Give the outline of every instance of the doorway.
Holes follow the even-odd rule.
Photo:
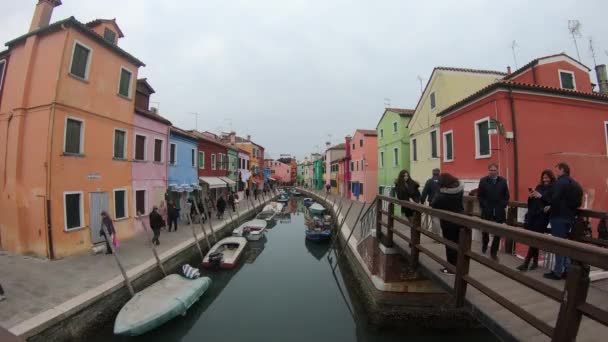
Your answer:
[[[104,211],[109,214],[109,196],[107,192],[93,192],[89,194],[90,198],[89,204],[90,204],[89,216],[91,239],[92,244],[100,243],[104,241],[103,237],[100,236],[101,226],[101,212]]]

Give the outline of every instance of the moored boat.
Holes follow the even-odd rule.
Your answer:
[[[313,204],[314,202],[312,198],[304,198],[303,202],[306,207],[307,205],[307,207]]]
[[[263,210],[259,213],[256,215],[256,219],[263,220],[267,222],[274,220],[277,214],[274,210],[270,209],[268,210]]]
[[[266,228],[267,224],[266,220],[258,219],[248,221],[244,223],[235,229],[233,231],[232,235],[239,237],[245,237],[251,241],[259,240],[263,234]]]
[[[207,277],[192,279],[188,279],[178,274],[171,274],[162,279],[143,290],[135,294],[122,308],[116,318],[114,326],[114,334],[120,335],[135,336],[140,335],[158,327],[172,319],[180,315],[184,315],[189,308],[204,294],[211,284],[211,279]]]
[[[247,244],[247,239],[239,236],[233,236],[222,239],[211,248],[203,260],[202,264],[204,267],[233,268],[237,263]]]
[[[286,194],[281,194],[277,200],[279,202],[288,202],[289,200],[289,196]]]
[[[306,240],[307,239],[312,241],[316,241],[329,240],[331,237],[331,229],[325,227],[321,228],[317,227],[313,228],[312,229],[307,227],[305,231]]]
[[[310,205],[309,209],[312,214],[319,215],[323,215],[326,210],[321,204],[317,203],[314,203]]]
[[[275,202],[271,202],[265,206],[262,211],[272,210],[276,212],[277,213],[281,213],[284,207],[284,203]]]

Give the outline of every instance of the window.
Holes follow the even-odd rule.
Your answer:
[[[204,169],[205,167],[205,153],[201,151],[199,151],[198,154],[198,164],[200,169]]]
[[[359,171],[359,163],[358,159],[355,163],[356,167],[356,171]]]
[[[384,167],[384,153],[382,150],[380,153],[380,158],[379,167],[382,168]]]
[[[359,183],[359,195],[363,195],[364,193],[363,194],[364,185],[363,183]]]
[[[90,65],[91,61],[92,50],[83,44],[76,41],[73,48],[73,53],[70,68],[70,74],[74,76],[83,80],[87,80],[89,76]]]
[[[135,155],[134,159],[138,161],[144,161],[145,159],[146,153],[146,138],[145,136],[136,134],[135,139]]]
[[[146,211],[146,190],[136,190],[135,195],[136,212],[138,216],[140,216],[145,215]]]
[[[430,94],[430,106],[431,110],[434,110],[436,107],[436,99],[435,92],[434,92]]]
[[[211,168],[212,170],[216,170],[216,156],[215,154],[211,154]]]
[[[109,42],[113,44],[115,43],[116,37],[116,33],[113,31],[107,28],[105,28],[104,35],[104,39]]]
[[[64,153],[69,154],[83,154],[84,132],[84,122],[78,119],[72,118],[66,118],[64,138]]]
[[[430,136],[431,152],[431,158],[438,158],[438,154],[437,137],[437,130],[434,130],[430,132]]]
[[[443,134],[443,143],[444,157],[444,161],[453,161],[453,131],[449,130],[451,131],[445,132]]]
[[[0,60],[0,91],[2,88],[4,77],[5,72],[6,68],[6,60]]]
[[[114,216],[116,220],[125,218],[127,217],[126,194],[126,189],[115,189],[114,192]]]
[[[353,142],[352,146],[352,150],[355,150],[355,145]]]
[[[490,137],[488,132],[489,126],[489,118],[485,118],[475,122],[475,143],[476,149],[475,154],[476,158],[485,158],[490,157]]]
[[[393,156],[394,166],[399,166],[399,152],[398,148],[393,148]]]
[[[397,133],[398,129],[398,125],[397,122],[393,122],[393,133]]]
[[[113,158],[116,159],[126,159],[126,131],[119,129],[115,129],[114,132],[114,147]]]
[[[350,163],[350,170],[353,171],[354,171],[354,163],[352,160]]]
[[[127,69],[123,67],[122,66],[120,70],[120,74],[119,85],[118,94],[127,98],[131,98],[132,78],[132,72]]]
[[[250,161],[248,160],[246,160],[246,169],[249,170],[250,168]]]
[[[64,224],[65,230],[77,229],[84,227],[83,192],[64,192]]]
[[[170,146],[170,150],[169,163],[172,165],[176,165],[176,145],[175,143],[171,143]]]
[[[574,90],[576,89],[575,78],[574,73],[570,71],[559,70],[560,84],[561,88]]]
[[[191,149],[191,165],[192,167],[196,167],[196,151],[195,149]]]
[[[384,134],[383,129],[380,129],[380,138],[383,138],[384,136]]]
[[[417,161],[417,141],[416,139],[412,139],[411,141],[412,145],[412,159],[413,161]]]
[[[359,139],[361,140],[358,142],[360,142],[359,146],[362,147],[363,145],[363,139]]]
[[[159,139],[155,139],[154,152],[154,162],[158,162],[158,163],[162,162],[162,156],[163,144],[163,140]]]

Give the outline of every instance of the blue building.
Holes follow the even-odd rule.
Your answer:
[[[265,187],[270,184],[269,183],[270,179],[269,179],[271,175],[271,168],[265,165],[263,174]]]
[[[180,209],[185,203],[188,196],[197,190],[201,190],[198,180],[198,142],[197,138],[185,131],[176,127],[171,127],[170,132],[170,138],[168,158],[168,178],[169,188],[167,194],[168,201],[174,202]]]

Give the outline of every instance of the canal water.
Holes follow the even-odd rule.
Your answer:
[[[305,241],[305,220],[304,207],[300,199],[290,201],[287,213],[277,220],[277,224],[267,231],[265,239],[249,244],[245,257],[235,270],[203,271],[203,275],[212,277],[212,285],[199,301],[192,306],[185,317],[180,317],[145,335],[133,338],[114,336],[112,332],[112,321],[101,334],[96,334],[94,341],[156,342],[179,341],[203,341],[207,342],[224,341],[368,341],[372,342],[415,341],[496,341],[495,337],[485,330],[480,329],[460,330],[398,330],[376,329],[369,325],[360,304],[353,291],[353,284],[346,284],[340,267],[333,271],[327,257],[330,244]]]

